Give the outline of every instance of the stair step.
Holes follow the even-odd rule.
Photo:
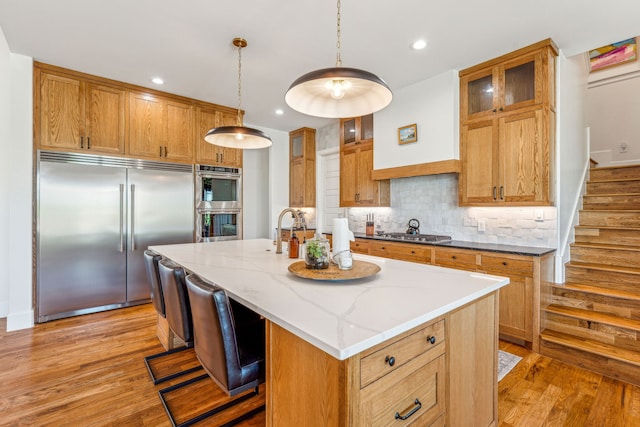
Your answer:
[[[636,193],[640,193],[640,180],[636,179],[620,179],[618,180],[607,180],[595,181],[591,180],[587,182],[587,194],[591,195],[598,194],[615,194]]]
[[[579,221],[580,225],[595,226],[625,227],[640,228],[640,210],[580,210],[579,215]]]
[[[603,324],[619,328],[627,329],[640,332],[640,320],[620,317],[612,314],[572,307],[561,306],[555,304],[551,304],[544,309],[545,312],[558,314],[576,319]]]
[[[587,194],[583,196],[583,209],[588,210],[640,210],[640,193],[625,193],[623,194]]]
[[[630,246],[590,243],[572,243],[570,247],[572,261],[587,263],[595,263],[615,266],[630,267],[640,266],[640,248],[635,246]]]
[[[576,243],[604,243],[624,245],[640,246],[640,228],[623,227],[595,226],[579,225],[575,227],[575,239]]]
[[[599,342],[576,337],[568,334],[545,329],[540,335],[541,340],[563,346],[593,354],[622,362],[631,364],[640,367],[640,352],[635,351],[622,348],[612,345]]]
[[[617,179],[621,178],[624,179],[633,178],[640,179],[640,165],[630,165],[607,167],[601,167],[591,168],[589,171],[589,175],[590,179],[596,180],[613,179]]]
[[[640,302],[640,293],[617,288],[610,288],[594,285],[584,284],[580,283],[566,282],[561,285],[552,285],[553,288],[558,289],[563,289],[578,292],[618,299],[631,300]]]
[[[583,263],[571,261],[565,264],[565,281],[570,282],[574,282],[610,288],[615,288],[625,290],[631,292],[636,292],[640,293],[640,269],[589,263]]]

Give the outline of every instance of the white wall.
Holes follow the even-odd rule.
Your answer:
[[[380,169],[459,158],[459,85],[458,72],[454,69],[395,91],[393,102],[386,108],[374,114],[374,169]],[[398,127],[417,123],[418,142],[398,145]]]
[[[0,152],[9,154],[11,137],[10,132],[11,117],[10,99],[10,78],[11,74],[10,59],[10,52],[5,37],[0,27]],[[10,249],[9,235],[10,225],[9,221],[10,179],[10,170],[11,160],[9,155],[1,155],[0,160],[0,271],[9,271],[9,257]],[[0,280],[0,317],[7,317],[9,309],[9,280]]]
[[[9,273],[6,279],[9,283],[9,311],[7,317],[7,331],[32,327],[34,320],[32,297],[32,207],[33,179],[32,175],[33,161],[32,149],[33,145],[32,135],[33,131],[33,90],[32,86],[33,66],[32,58],[20,55],[10,54],[10,104],[11,108],[9,145],[4,152],[10,160],[9,171],[9,253]]]
[[[558,208],[558,250],[556,254],[555,282],[564,282],[564,263],[569,260],[568,244],[573,241],[574,226],[577,221],[577,209],[581,204],[581,197],[583,193],[583,182],[589,166],[589,145],[586,115],[588,73],[584,63],[583,55],[566,58],[561,50],[557,61],[558,75],[557,82],[558,98],[556,164],[556,204]]]

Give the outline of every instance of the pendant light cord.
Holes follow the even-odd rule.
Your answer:
[[[237,119],[237,125],[242,127],[241,110],[241,56],[242,44],[238,44],[238,96]]]
[[[340,53],[341,47],[341,0],[337,0],[337,41],[336,45],[337,49],[336,63],[336,67],[341,67],[342,65],[341,57]]]

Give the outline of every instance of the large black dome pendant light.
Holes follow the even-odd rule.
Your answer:
[[[340,55],[341,17],[340,11],[341,1],[337,0],[337,54],[335,67],[313,71],[300,77],[292,83],[285,95],[285,101],[293,109],[308,115],[327,118],[340,118],[362,116],[381,110],[391,102],[393,95],[387,84],[375,74],[359,69],[343,67]]]
[[[214,128],[208,131],[204,138],[206,142],[216,145],[224,147],[243,149],[259,149],[268,147],[272,145],[270,137],[263,132],[259,130],[243,126],[241,115],[241,49],[247,46],[247,41],[242,38],[234,38],[232,44],[238,48],[238,113],[236,126],[223,126]]]

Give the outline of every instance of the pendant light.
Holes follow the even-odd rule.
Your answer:
[[[243,149],[259,149],[271,146],[272,142],[269,136],[263,132],[259,130],[243,126],[241,115],[241,49],[247,46],[247,41],[242,38],[234,38],[232,44],[238,48],[238,105],[237,126],[221,126],[209,130],[204,138],[206,142],[216,145],[224,147]]]
[[[393,94],[387,84],[375,74],[359,69],[343,67],[340,54],[341,42],[341,1],[337,0],[337,47],[336,66],[310,72],[300,77],[292,83],[285,95],[285,101],[293,109],[308,115],[327,118],[341,118],[363,116],[381,110],[391,102]]]

